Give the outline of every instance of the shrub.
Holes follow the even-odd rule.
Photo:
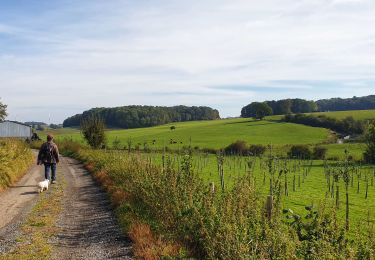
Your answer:
[[[90,116],[89,118],[85,119],[82,120],[80,126],[81,132],[84,138],[91,147],[97,149],[102,147],[104,146],[106,142],[105,127],[104,121],[100,118],[96,116]]]
[[[250,145],[249,149],[248,150],[249,154],[255,156],[259,156],[263,155],[266,150],[266,147],[262,145]]]
[[[202,152],[209,154],[217,154],[218,152],[219,151],[213,148],[204,148],[203,147]]]
[[[248,148],[246,142],[242,140],[237,140],[237,141],[231,144],[224,148],[224,150],[225,154],[238,155],[246,155],[248,152]]]
[[[309,159],[312,157],[312,153],[310,149],[307,145],[293,145],[288,153],[288,157],[293,158]]]
[[[364,158],[367,163],[375,163],[375,125],[370,125],[365,136],[366,144],[366,150],[364,153]]]
[[[320,146],[315,146],[313,150],[313,158],[316,159],[325,159],[327,151],[327,148]]]

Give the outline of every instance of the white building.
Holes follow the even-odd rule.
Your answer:
[[[31,126],[26,125],[18,122],[12,121],[2,121],[4,122],[0,122],[0,138],[31,138],[32,134],[32,130]]]

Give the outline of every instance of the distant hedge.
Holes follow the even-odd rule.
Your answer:
[[[124,107],[104,108],[94,108],[66,119],[63,123],[63,127],[70,127],[79,126],[82,119],[86,119],[94,115],[103,119],[106,125],[110,127],[127,128],[135,128],[155,126],[175,122],[205,120],[210,120],[221,119],[218,110],[209,107],[199,106],[200,107],[194,106],[190,107],[184,106],[165,107],[157,106],[122,106]]]
[[[354,118],[350,116],[343,119],[338,119],[321,115],[316,116],[312,115],[304,114],[289,114],[284,116],[283,121],[306,125],[316,127],[320,127],[327,128],[340,133],[347,134],[363,134],[365,127],[365,122],[359,120],[355,120]]]

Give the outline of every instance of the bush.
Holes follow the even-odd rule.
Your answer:
[[[259,156],[263,155],[266,150],[266,147],[262,145],[250,145],[249,149],[248,150],[249,154],[255,156]]]
[[[316,159],[325,159],[327,151],[327,148],[320,146],[315,146],[313,150],[313,158]]]
[[[90,117],[82,120],[80,126],[81,132],[84,138],[91,147],[97,149],[103,147],[103,144],[105,147],[106,139],[105,130],[105,126],[104,121],[100,118],[96,116],[92,116]]]
[[[201,151],[208,154],[217,154],[219,151],[213,148],[203,148]]]
[[[312,158],[312,153],[308,146],[306,145],[293,145],[288,153],[288,157],[293,158],[309,159]]]
[[[224,150],[225,154],[236,155],[247,155],[248,153],[248,149],[247,144],[245,141],[241,140],[237,140],[237,141],[231,144],[224,148]]]
[[[354,255],[361,259],[372,259],[374,244],[374,238],[361,233],[353,241],[345,232],[344,226],[337,218],[335,208],[331,205],[324,202],[316,210],[313,206],[306,207],[307,213],[305,217],[295,214],[290,210],[284,211],[285,217],[281,216],[281,207],[278,192],[275,192],[274,206],[270,221],[265,217],[264,206],[265,197],[257,191],[252,174],[247,174],[235,181],[232,187],[224,192],[212,190],[194,170],[191,154],[182,156],[178,166],[174,166],[173,156],[166,155],[163,167],[138,153],[81,149],[77,158],[84,161],[87,169],[94,172],[95,177],[110,194],[120,224],[133,240],[135,258],[147,257],[151,259],[165,258],[172,259],[319,259],[354,259]],[[276,169],[277,165],[273,165],[271,160],[270,167]]]
[[[366,144],[366,150],[364,153],[364,158],[367,163],[375,163],[375,125],[370,125],[365,136]]]

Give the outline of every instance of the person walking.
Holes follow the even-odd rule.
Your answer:
[[[40,149],[38,154],[37,165],[41,165],[44,164],[45,170],[45,179],[46,179],[50,180],[52,184],[56,184],[56,166],[59,162],[59,153],[57,145],[53,142],[53,136],[49,134],[48,136],[47,134],[47,142],[43,143]],[[52,177],[50,174],[52,171]]]

